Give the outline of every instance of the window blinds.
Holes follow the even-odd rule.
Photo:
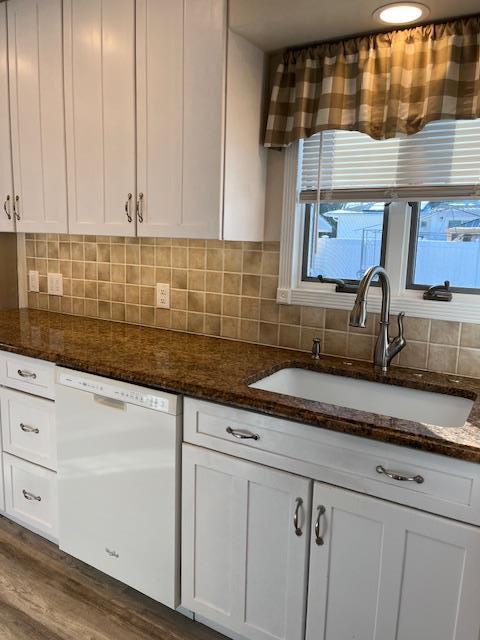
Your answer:
[[[339,130],[322,132],[300,142],[300,202],[315,202],[319,200],[377,200],[382,201],[399,199],[410,200],[480,197],[480,119],[464,121],[438,121],[430,123],[419,133],[406,137],[377,141],[362,133]]]

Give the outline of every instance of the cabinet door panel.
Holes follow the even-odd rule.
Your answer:
[[[330,550],[316,546],[312,547],[312,553],[317,553],[320,560],[318,566],[320,576],[328,577],[328,581],[322,581],[322,600],[329,601],[325,623],[325,638],[374,638],[378,609],[378,596],[382,558],[382,547],[384,539],[384,527],[381,521],[365,516],[336,509],[327,511],[325,519],[330,521],[328,536]],[[348,615],[344,609],[347,602]]]
[[[184,98],[183,181],[183,212],[182,225],[193,237],[222,238],[224,141],[225,99],[226,21],[226,2],[222,0],[185,0]]]
[[[62,0],[10,0],[7,5],[8,19],[12,147],[15,192],[18,199],[16,208],[20,218],[17,222],[17,230],[24,232],[67,232],[67,220],[63,75],[62,8]]]
[[[466,552],[464,548],[446,540],[439,540],[434,537],[414,531],[406,531],[404,567],[398,621],[397,640],[409,640],[413,637],[423,638],[432,633],[437,640],[448,640],[455,638],[458,598],[461,591],[462,576]],[[428,612],[435,612],[434,619],[424,613]]]
[[[135,235],[135,0],[64,0],[65,44],[65,93],[69,195],[69,231],[78,234]],[[133,196],[128,200],[129,192]]]
[[[219,238],[221,233],[223,166],[224,99],[225,85],[224,70],[225,62],[226,0],[137,0],[137,68],[138,192],[143,194],[143,223],[139,219],[138,235],[204,238]]]
[[[14,231],[15,227],[12,206],[13,185],[12,180],[12,169],[10,125],[8,70],[7,29],[7,4],[3,2],[0,6],[0,231]]]
[[[138,147],[138,192],[143,194],[143,222],[139,221],[138,234],[145,236],[178,236],[177,229],[182,223],[183,103],[183,27],[184,10],[183,0],[137,0],[137,93],[138,115],[137,125]]]
[[[306,589],[306,566],[311,482],[305,479],[188,445],[183,446],[182,582],[182,604],[208,619],[253,640],[282,639],[295,640],[303,638]],[[298,514],[302,535],[297,536],[292,522],[298,497],[304,500]]]
[[[480,629],[480,615],[474,598],[480,589],[480,532],[477,528],[386,502],[317,483],[314,492],[307,625],[307,640],[335,640],[353,637],[358,640],[471,640],[478,637]],[[325,545],[317,545],[314,525],[319,504],[326,507],[325,515],[320,518],[320,529],[325,541]]]
[[[229,474],[210,468],[199,466],[196,471],[195,540],[195,597],[206,606],[225,616],[232,616],[232,591],[234,587],[232,580],[234,559],[231,549],[234,530],[241,523],[234,520],[240,513],[238,499],[238,490],[242,488],[236,485],[235,478]],[[238,507],[229,517],[225,517],[230,505]]]

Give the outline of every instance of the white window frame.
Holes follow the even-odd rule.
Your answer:
[[[335,285],[302,281],[302,269],[304,230],[305,218],[303,205],[298,204],[299,176],[300,163],[299,154],[299,145],[295,142],[285,152],[283,203],[280,245],[280,264],[277,303],[351,310],[356,296],[352,294],[335,292]],[[390,277],[392,293],[391,312],[396,314],[403,310],[407,315],[426,318],[466,322],[480,324],[480,294],[454,293],[452,302],[427,301],[423,299],[423,291],[406,289],[406,276],[410,238],[410,226],[411,208],[405,201],[391,202],[389,210],[386,251],[386,269]],[[373,286],[369,292],[368,305],[370,311],[379,313],[381,305],[381,291]]]

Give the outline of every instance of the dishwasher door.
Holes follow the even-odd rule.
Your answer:
[[[181,433],[180,416],[122,401],[118,397],[150,398],[149,402],[166,402],[167,410],[178,405],[176,396],[154,392],[132,385],[125,385],[86,374],[67,372],[77,387],[83,385],[88,391],[57,384],[56,395],[58,452],[59,532],[59,548],[173,609],[179,604],[179,537],[180,461]],[[106,397],[94,391],[110,393],[114,388],[116,398]]]

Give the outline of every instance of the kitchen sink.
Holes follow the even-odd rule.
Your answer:
[[[297,368],[284,368],[250,385],[250,387],[296,397],[407,420],[445,427],[457,427],[464,426],[474,402],[465,398],[445,394],[402,387]]]

